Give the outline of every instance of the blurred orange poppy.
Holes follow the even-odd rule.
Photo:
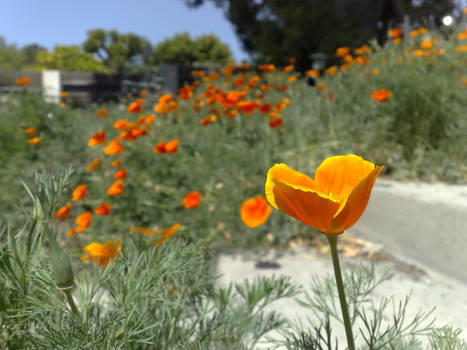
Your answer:
[[[258,66],[258,70],[262,71],[263,72],[271,72],[275,71],[275,66],[272,64],[264,64],[266,65],[262,65]]]
[[[251,114],[254,110],[255,109],[259,107],[259,103],[256,101],[241,101],[236,104],[236,107],[238,110],[247,114]]]
[[[108,113],[108,110],[104,108],[105,109],[100,109],[96,110],[96,115],[102,119],[105,118]]]
[[[127,175],[126,170],[123,168],[119,168],[121,169],[118,169],[114,175],[114,178],[117,179],[126,179]]]
[[[96,157],[95,157],[93,161],[89,164],[86,167],[86,168],[88,171],[92,171],[96,169],[100,164],[101,162],[100,158]]]
[[[129,127],[131,126],[131,122],[130,124],[127,118],[116,121],[113,125],[114,129],[120,130],[124,130]]]
[[[173,140],[167,143],[163,142],[158,143],[154,148],[153,151],[156,153],[161,153],[159,154],[168,153],[176,153],[178,148],[179,142],[178,138]]]
[[[340,47],[336,49],[335,56],[340,58],[344,57],[350,53],[351,48],[347,46],[345,47]]]
[[[92,262],[100,265],[106,267],[111,259],[118,258],[121,247],[121,239],[117,239],[114,241],[108,241],[102,244],[95,242],[92,243],[83,248],[83,251],[89,255],[83,255],[81,258],[82,261],[87,262],[91,261]]]
[[[31,139],[29,139],[26,141],[30,144],[36,144],[40,142],[40,138],[39,137],[35,137]]]
[[[124,189],[124,185],[122,180],[117,180],[108,188],[107,193],[110,196],[115,196],[120,195],[122,194]]]
[[[276,164],[268,172],[265,187],[265,191],[268,202],[275,208],[317,229],[322,233],[332,235],[339,234],[353,226],[363,213],[368,202],[374,182],[383,167],[364,160],[360,156],[352,155],[336,156],[326,159],[318,168],[315,174],[315,180],[300,172],[290,169],[286,164]]]
[[[77,217],[75,221],[76,221],[77,225],[78,225],[75,231],[77,233],[78,233],[86,229],[91,225],[92,219],[92,212],[90,211],[86,211]]]
[[[388,31],[389,36],[393,38],[398,38],[402,36],[403,32],[404,31],[400,28],[393,28]]]
[[[199,192],[195,191],[191,191],[187,193],[183,200],[183,204],[186,209],[190,208],[194,208],[198,206],[201,198],[202,198],[202,196]]]
[[[139,99],[137,100],[128,106],[127,111],[129,113],[136,114],[141,112],[142,110],[143,99]]]
[[[371,95],[374,100],[379,102],[381,103],[385,102],[389,99],[391,98],[392,94],[390,91],[384,88],[383,89],[377,90],[372,93],[372,95]]]
[[[26,77],[21,77],[17,79],[16,80],[16,84],[20,86],[25,86],[29,84],[30,82],[30,77],[24,76]]]
[[[157,233],[161,234],[162,238],[157,242],[154,244],[158,246],[162,244],[167,240],[179,229],[181,225],[178,223],[169,228],[154,232],[154,233],[158,234]]]
[[[269,125],[272,129],[278,128],[282,125],[283,121],[283,119],[281,118],[272,118],[274,119],[270,120]]]
[[[96,133],[89,139],[88,144],[89,147],[92,147],[99,144],[105,143],[106,137],[106,130],[103,130]]]
[[[105,154],[109,155],[113,155],[122,153],[123,149],[119,142],[115,140],[114,140],[110,142],[109,143],[105,148],[104,151]]]
[[[119,167],[121,164],[120,160],[115,160],[111,162],[110,165],[114,167]]]
[[[88,188],[86,184],[82,184],[78,186],[77,186],[72,193],[72,200],[75,201],[85,198],[87,193],[87,188]]]
[[[320,71],[315,69],[309,69],[311,70],[307,70],[305,74],[307,77],[311,77],[315,78],[315,79],[320,77]]]
[[[26,128],[25,133],[28,135],[32,135],[36,133],[36,128],[32,127],[27,129]]]
[[[58,210],[55,216],[57,217],[55,218],[64,218],[68,216],[69,216],[70,212],[71,204],[71,202],[69,202],[66,204]]]
[[[270,215],[272,208],[267,204],[266,200],[263,196],[259,195],[257,197],[248,199],[244,201],[242,205],[240,210],[241,218],[244,224],[250,228],[254,228],[263,224],[267,220]]]
[[[107,216],[110,214],[111,210],[111,206],[109,203],[105,202],[103,203],[95,209],[95,213],[96,215]]]

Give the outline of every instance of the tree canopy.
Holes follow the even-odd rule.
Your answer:
[[[188,33],[176,34],[176,35],[161,42],[155,46],[154,51],[156,64],[170,64],[188,66],[195,62],[202,63],[219,63],[224,64],[232,60],[232,54],[228,46],[220,41],[218,37],[214,35],[203,35],[196,38],[192,39]]]
[[[286,65],[290,57],[296,58],[296,67],[303,71],[310,68],[311,60],[310,55],[318,52],[330,54],[334,53],[336,48],[340,46],[359,46],[366,43],[374,37],[384,37],[389,24],[393,25],[402,19],[402,14],[415,8],[430,7],[434,3],[446,5],[452,4],[454,0],[420,0],[418,6],[414,5],[411,0],[357,0],[351,1],[337,0],[189,0],[184,0],[189,7],[197,7],[208,1],[212,2],[223,11],[226,17],[233,25],[243,47],[257,63],[272,63],[280,65]]]
[[[111,72],[122,72],[133,66],[151,63],[152,59],[151,45],[149,41],[139,35],[132,33],[122,34],[115,30],[108,31],[101,29],[95,29],[88,31],[86,40],[83,44],[83,47],[86,52],[96,55]]]
[[[37,63],[32,67],[35,69],[56,69],[66,71],[84,71],[100,73],[110,73],[109,69],[100,61],[95,58],[90,53],[84,52],[77,46],[56,46],[52,52],[46,51],[40,51],[37,55]]]

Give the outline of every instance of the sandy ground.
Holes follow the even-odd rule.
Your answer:
[[[467,185],[450,185],[439,183],[396,182],[387,180],[378,180],[373,193],[375,200],[371,200],[363,223],[342,236],[342,241],[347,240],[341,252],[343,270],[353,265],[368,264],[373,260],[377,276],[388,270],[393,274],[392,278],[379,285],[372,294],[373,300],[377,301],[383,296],[394,296],[395,301],[403,300],[411,292],[407,315],[410,320],[419,310],[428,311],[434,307],[433,315],[436,319],[436,326],[449,325],[462,330],[461,337],[467,340],[467,272],[465,272],[467,255]],[[259,276],[286,275],[305,288],[309,286],[312,276],[323,276],[332,273],[332,261],[325,249],[313,247],[297,247],[279,255],[272,251],[256,255],[243,254],[218,256],[217,265],[218,271],[222,276],[218,283],[239,282]],[[309,310],[302,307],[293,299],[284,299],[273,304],[270,309],[278,311],[291,320],[305,320],[310,314]],[[345,344],[343,328],[337,324],[336,329],[341,344]],[[410,226],[410,234],[405,232],[408,221],[417,222],[417,220],[427,224]],[[441,241],[438,226],[447,223],[451,229],[446,229]],[[261,268],[260,261],[274,262],[269,268]],[[268,343],[262,343],[257,349],[269,349]],[[377,213],[384,218],[393,216],[393,220],[383,220]],[[453,245],[441,243],[446,241],[453,240]],[[425,246],[418,243],[423,240],[429,245]],[[448,219],[444,210],[451,214]],[[394,232],[402,232],[399,236]],[[453,247],[459,250],[453,252]],[[450,265],[455,269],[449,270]]]

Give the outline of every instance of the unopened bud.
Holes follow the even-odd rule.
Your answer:
[[[58,289],[69,289],[73,287],[74,281],[74,277],[72,268],[68,257],[58,244],[52,244],[52,253],[51,258],[52,272],[54,280]]]

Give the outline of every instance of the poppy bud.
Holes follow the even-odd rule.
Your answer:
[[[74,281],[74,277],[72,269],[71,264],[68,257],[61,248],[57,249],[52,249],[52,261],[51,259],[52,266],[52,272],[56,285],[58,289],[68,289],[73,287]]]

